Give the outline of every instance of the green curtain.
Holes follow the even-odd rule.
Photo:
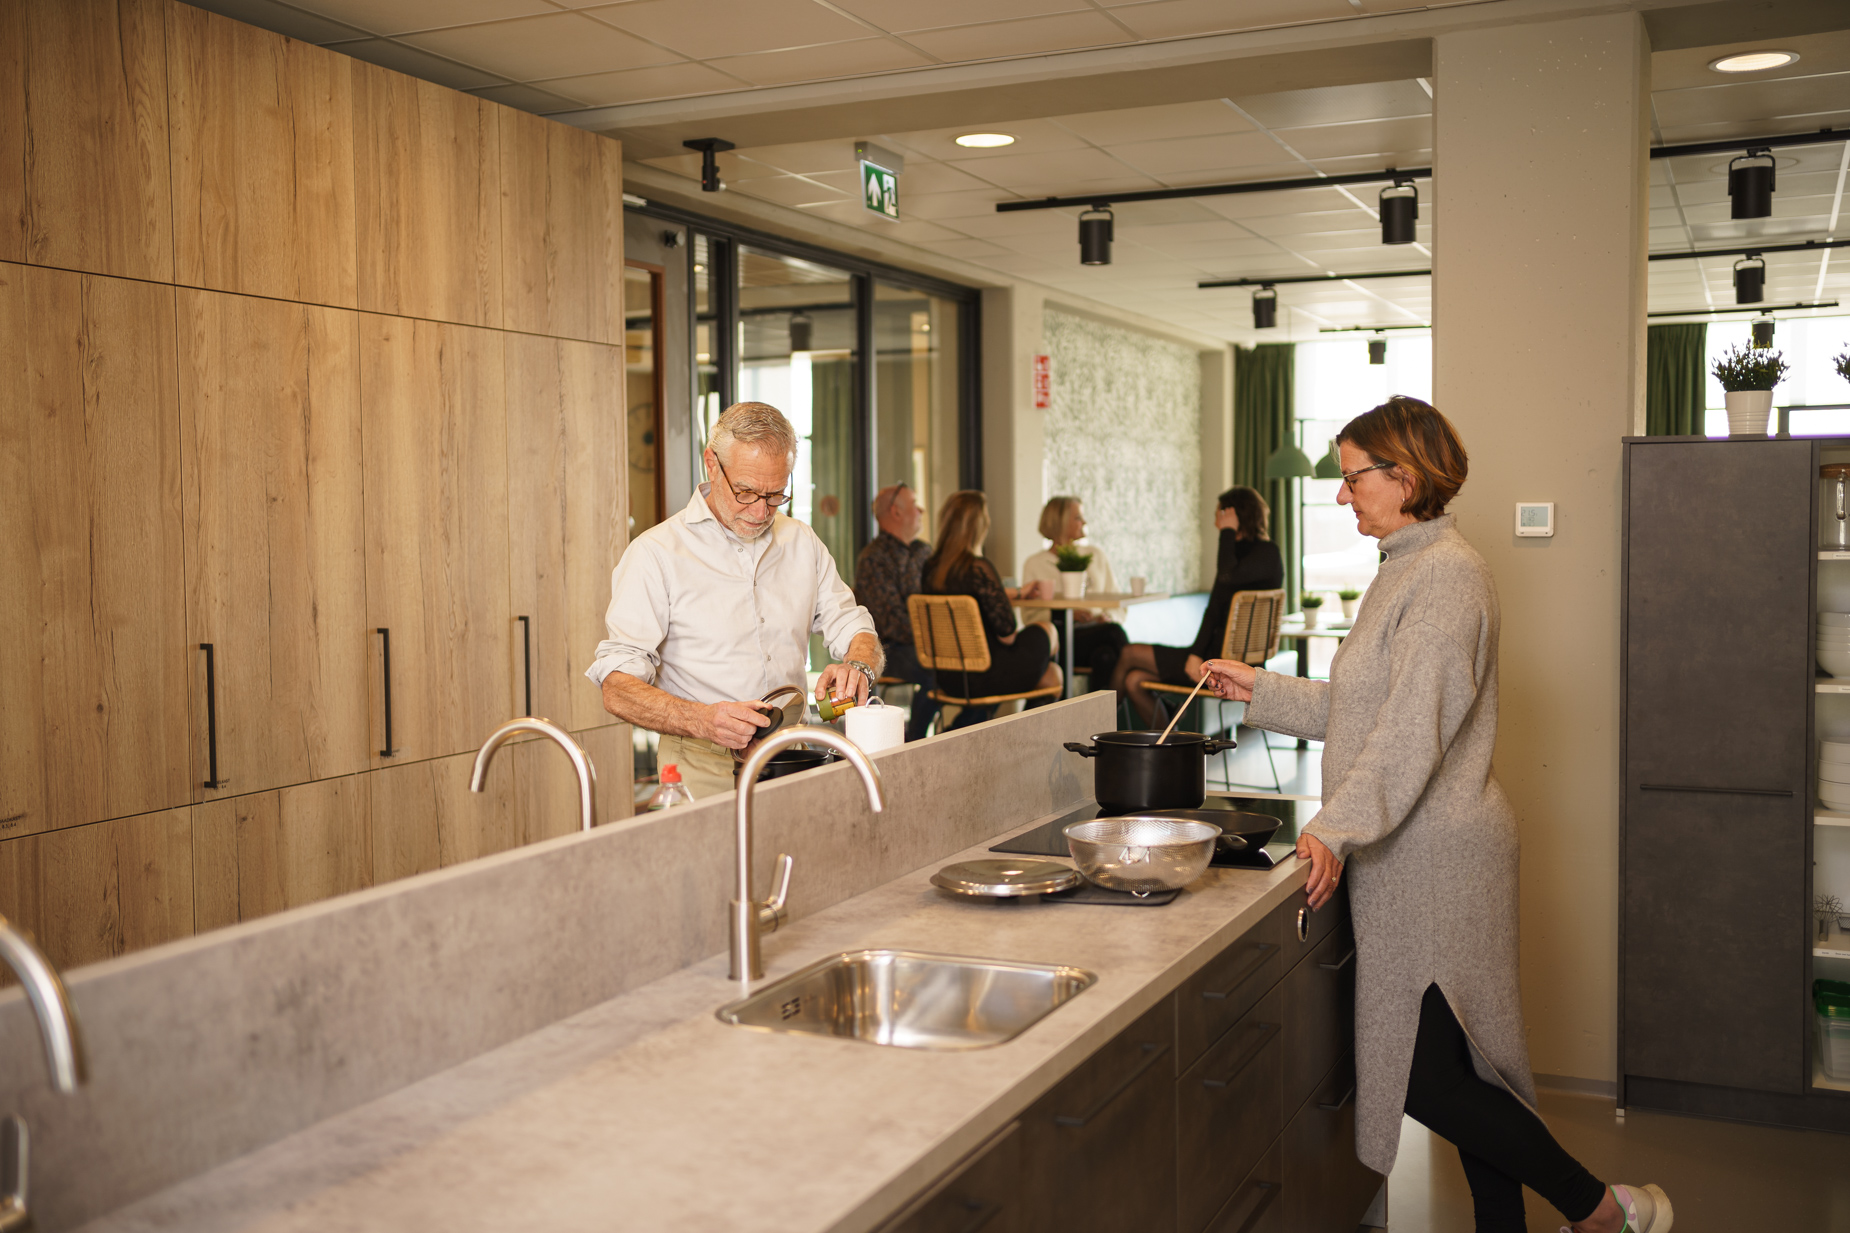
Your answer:
[[[1271,508],[1270,531],[1285,563],[1285,587],[1289,608],[1296,610],[1301,582],[1301,564],[1298,501],[1295,480],[1268,480],[1265,475],[1266,464],[1274,451],[1295,439],[1294,344],[1285,343],[1235,349],[1234,386],[1233,483],[1253,487],[1263,495]]]
[[[1647,435],[1660,436],[1702,435],[1705,431],[1706,359],[1706,323],[1649,326],[1647,333]]]

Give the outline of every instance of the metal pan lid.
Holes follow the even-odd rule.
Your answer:
[[[1077,869],[1055,861],[1018,858],[1014,859],[982,859],[960,862],[946,866],[932,876],[931,882],[942,889],[961,895],[1006,898],[1058,892],[1080,885],[1083,880]]]

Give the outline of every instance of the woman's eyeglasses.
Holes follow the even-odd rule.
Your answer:
[[[1350,472],[1342,473],[1341,477],[1344,485],[1349,491],[1354,492],[1355,481],[1358,477],[1369,472],[1393,467],[1395,464],[1391,462],[1382,462]]]
[[[714,459],[735,499],[738,503],[747,508],[760,501],[764,502],[768,509],[774,510],[789,502],[791,498],[788,492],[761,493],[733,485],[723,463],[715,452]]]

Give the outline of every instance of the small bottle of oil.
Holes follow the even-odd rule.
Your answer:
[[[825,697],[817,701],[818,713],[825,722],[832,722],[859,704],[852,693],[844,697],[838,698]]]

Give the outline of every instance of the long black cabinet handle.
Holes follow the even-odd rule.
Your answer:
[[[1795,795],[1792,789],[1659,784],[1639,784],[1640,791],[1769,796],[1774,797],[1791,797]]]
[[[1223,1000],[1229,997],[1264,966],[1271,952],[1279,950],[1277,944],[1261,943],[1253,946],[1256,956],[1245,970],[1224,990],[1219,991],[1211,990],[1203,990],[1200,997],[1210,1000]]]
[[[218,768],[215,662],[214,643],[199,643],[199,649],[205,653],[206,681],[206,704],[208,731],[208,777],[203,783],[203,787],[214,790],[227,786],[227,781],[219,778]]]
[[[530,718],[534,714],[533,707],[530,638],[530,618],[524,614],[516,617],[522,626],[522,647],[525,709],[522,714]]]
[[[1249,1233],[1282,1192],[1282,1182],[1255,1181],[1253,1185],[1263,1192],[1263,1197],[1234,1233]]]
[[[1321,963],[1317,966],[1327,971],[1339,971],[1353,961],[1356,955],[1356,950],[1353,946],[1344,958],[1335,963]]]
[[[1230,1087],[1238,1077],[1264,1050],[1281,1030],[1281,1024],[1260,1022],[1253,1025],[1265,1030],[1260,1040],[1247,1052],[1224,1078],[1206,1078],[1201,1080],[1203,1087],[1211,1089],[1224,1089]]]
[[[1057,1115],[1053,1120],[1057,1125],[1076,1128],[1082,1128],[1099,1115],[1122,1094],[1126,1091],[1158,1060],[1168,1052],[1169,1046],[1145,1042],[1140,1046],[1146,1056],[1122,1082],[1090,1110],[1082,1115]]]
[[[389,628],[379,627],[376,631],[382,638],[382,660],[384,731],[384,747],[379,752],[379,757],[394,757],[399,751],[393,744],[393,712],[391,690],[392,683]]]
[[[1343,1096],[1333,1104],[1319,1102],[1318,1106],[1320,1110],[1332,1112],[1339,1111],[1353,1099],[1356,1089],[1353,1083]]]

